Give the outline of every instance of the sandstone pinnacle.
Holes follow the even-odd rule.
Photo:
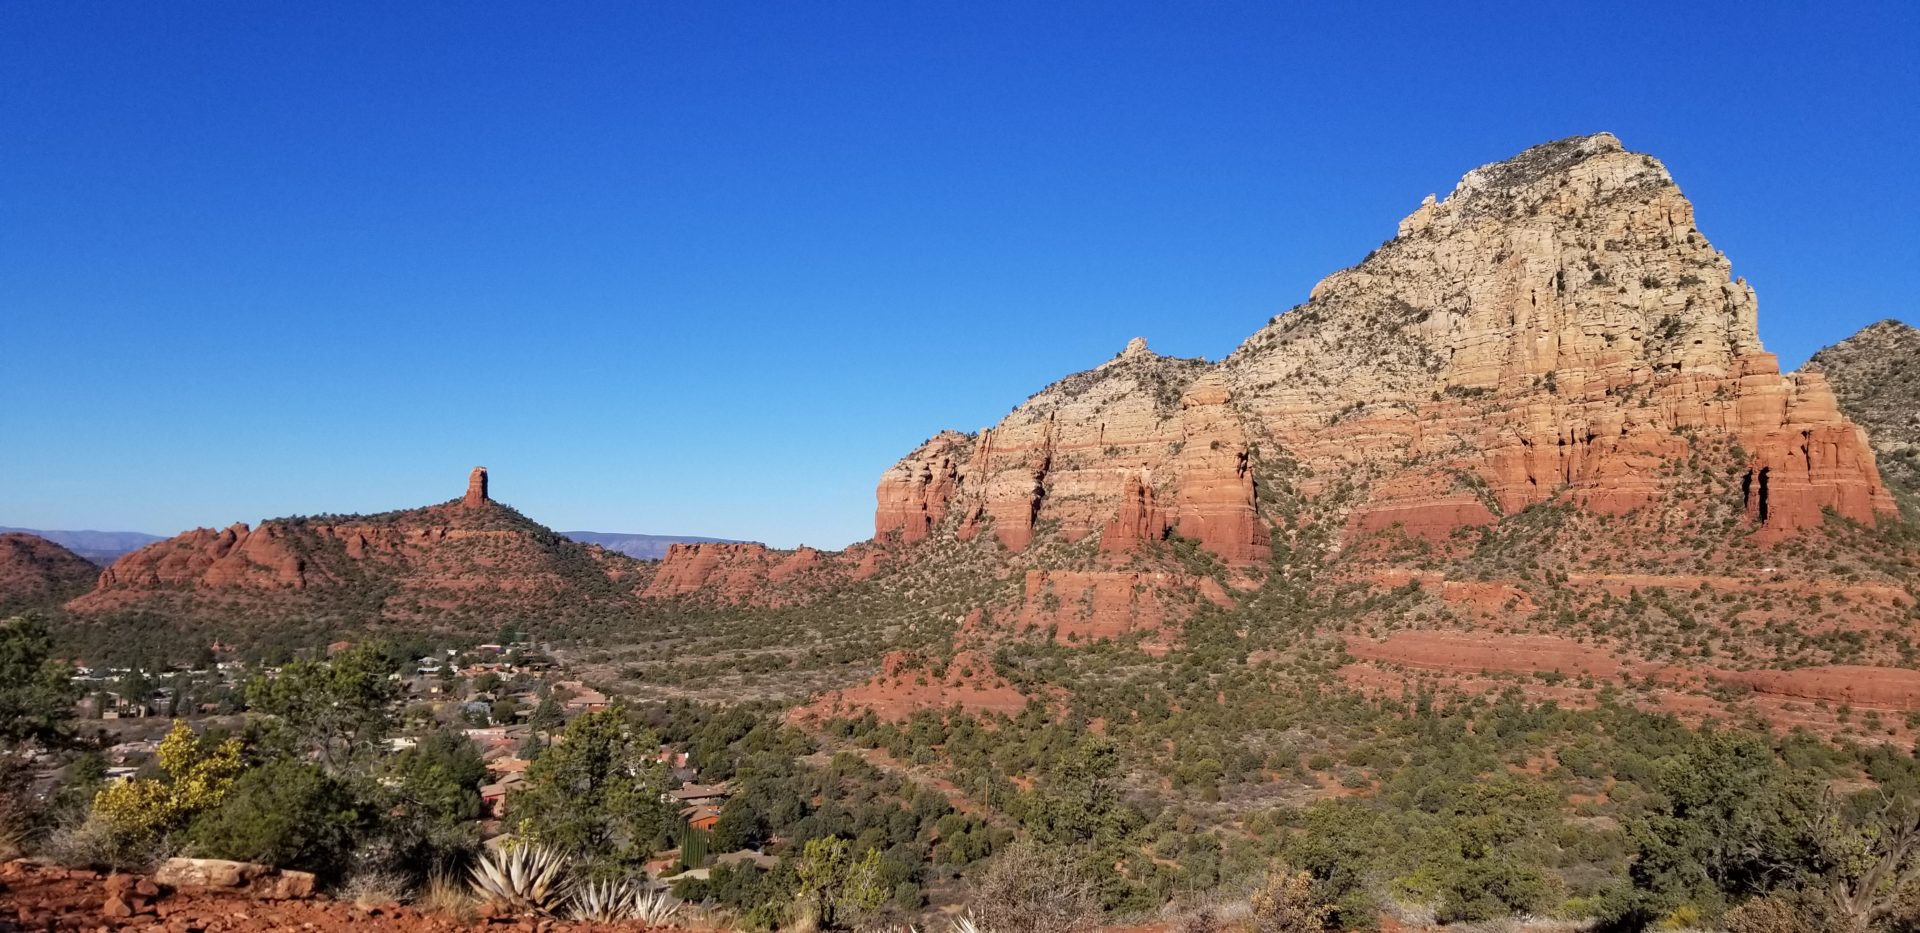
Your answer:
[[[466,507],[477,507],[489,501],[488,490],[488,475],[486,467],[475,467],[471,472],[463,503]]]

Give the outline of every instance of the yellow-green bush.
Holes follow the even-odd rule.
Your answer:
[[[197,735],[183,722],[177,722],[158,748],[156,756],[166,778],[131,779],[104,787],[93,800],[92,813],[117,833],[150,838],[179,828],[196,815],[221,804],[244,769],[242,744],[237,738],[217,742]]]

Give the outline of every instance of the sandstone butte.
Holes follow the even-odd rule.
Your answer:
[[[489,498],[486,468],[474,468],[462,497],[429,507],[365,516],[323,516],[271,519],[252,527],[240,522],[223,529],[198,528],[126,554],[100,572],[94,590],[67,603],[67,608],[82,618],[173,599],[168,608],[179,613],[197,595],[240,595],[295,608],[333,596],[355,597],[374,584],[391,587],[388,615],[407,614],[396,606],[453,606],[483,602],[496,609],[568,599],[586,600],[611,583],[641,588],[649,578],[645,566],[622,555],[567,540]]]
[[[1743,452],[1747,519],[1773,537],[1819,526],[1825,509],[1866,524],[1896,512],[1864,433],[1840,415],[1826,381],[1817,371],[1783,374],[1759,341],[1755,294],[1697,229],[1692,207],[1661,164],[1604,133],[1545,144],[1468,173],[1443,201],[1430,197],[1367,259],[1318,283],[1306,303],[1274,318],[1220,363],[1160,357],[1137,338],[1112,360],[1049,386],[989,429],[937,434],[886,472],[877,489],[875,539],[910,544],[940,533],[966,538],[985,532],[1019,552],[1050,522],[1070,541],[1098,533],[1108,553],[1176,534],[1235,564],[1266,560],[1269,530],[1255,488],[1262,459],[1305,466],[1298,490],[1310,499],[1346,483],[1363,491],[1346,516],[1348,536],[1398,525],[1412,534],[1436,538],[1565,493],[1587,509],[1618,515],[1650,503],[1663,465],[1688,454],[1687,433],[1725,438]]]

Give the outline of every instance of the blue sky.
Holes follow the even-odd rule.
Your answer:
[[[1697,207],[1701,228],[1759,290],[1763,339],[1789,364],[1883,316],[1920,320],[1920,14],[1903,4],[1272,4],[994,3],[132,4],[14,1],[0,8],[0,525],[165,532],[293,513],[385,510],[455,497],[473,464],[492,468],[496,496],[555,528],[705,534],[837,547],[869,534],[874,481],[897,457],[937,430],[986,426],[1047,382],[1104,360],[1137,334],[1163,352],[1215,358],[1393,233],[1397,220],[1471,168],[1548,139],[1606,129],[1666,162]]]

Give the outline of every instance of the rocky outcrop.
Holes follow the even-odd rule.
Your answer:
[[[96,589],[66,605],[81,618],[148,611],[178,619],[222,616],[238,600],[259,618],[317,613],[347,622],[422,620],[450,612],[516,612],[529,619],[576,611],[604,611],[623,586],[644,585],[645,566],[624,556],[568,540],[487,497],[485,470],[475,470],[463,498],[423,508],[372,515],[294,517],[190,531],[127,554],[99,573]]]
[[[1183,617],[1200,598],[1223,606],[1231,603],[1225,590],[1215,580],[1162,572],[1033,570],[1026,572],[1018,628],[1051,631],[1056,641],[1071,645],[1133,634],[1159,632],[1171,620]]]
[[[468,485],[462,501],[464,506],[471,508],[480,508],[490,501],[488,493],[488,473],[485,467],[475,467],[470,474]]]
[[[1758,340],[1756,295],[1696,228],[1692,207],[1660,163],[1600,133],[1546,144],[1468,173],[1444,200],[1430,197],[1364,262],[1322,280],[1305,303],[1273,319],[1220,364],[1160,357],[1136,339],[1115,359],[1049,387],[974,438],[944,434],[899,463],[881,484],[875,532],[914,541],[941,528],[963,539],[990,525],[1001,544],[1016,552],[1049,529],[1068,542],[1098,531],[1108,552],[1134,550],[1159,535],[1160,508],[1171,530],[1234,564],[1264,560],[1269,516],[1261,514],[1261,470],[1288,471],[1300,495],[1344,512],[1347,538],[1392,528],[1434,539],[1559,496],[1595,512],[1619,514],[1649,506],[1666,493],[1665,469],[1696,454],[1698,443],[1719,443],[1740,457],[1748,522],[1775,537],[1819,526],[1825,510],[1869,524],[1895,511],[1863,433],[1836,410],[1832,391],[1816,372],[1783,375]]]
[[[1691,454],[1693,437],[1722,438],[1748,453],[1754,521],[1782,533],[1818,525],[1823,507],[1869,523],[1892,508],[1859,432],[1836,413],[1825,385],[1815,378],[1780,376],[1775,359],[1759,347],[1755,295],[1697,230],[1690,206],[1660,163],[1603,134],[1538,146],[1511,160],[1470,172],[1444,202],[1430,199],[1369,259],[1320,283],[1308,303],[1274,320],[1222,364],[1253,418],[1285,449],[1321,477],[1359,475],[1370,478],[1371,492],[1358,508],[1363,528],[1382,524],[1367,513],[1389,509],[1406,525],[1439,533],[1564,494],[1589,509],[1617,514],[1647,505],[1659,495],[1661,468]],[[1483,514],[1454,489],[1409,496],[1401,479],[1410,468],[1430,478],[1436,471],[1460,476],[1489,507]]]
[[[1866,327],[1854,336],[1814,354],[1802,373],[1821,373],[1832,388],[1840,412],[1867,432],[1883,477],[1890,487],[1920,502],[1920,330],[1896,320],[1885,320]]]
[[[1794,670],[1711,671],[1709,676],[1718,681],[1743,685],[1760,694],[1821,702],[1836,703],[1860,708],[1907,712],[1920,709],[1920,672],[1909,669],[1855,665],[1828,665]]]
[[[1265,559],[1267,527],[1256,516],[1251,443],[1229,404],[1233,394],[1203,360],[1161,357],[1136,337],[1118,356],[1093,370],[1064,379],[1028,400],[1000,423],[971,437],[948,432],[931,440],[888,471],[877,492],[876,538],[916,542],[944,524],[964,541],[987,529],[1009,550],[1023,551],[1044,526],[1052,526],[1065,541],[1077,541],[1097,533],[1106,552],[1125,552],[1174,533],[1190,537],[1231,562]]]
[[[268,865],[219,859],[169,858],[156,869],[151,879],[154,884],[183,890],[214,889],[239,891],[255,898],[270,900],[298,899],[312,896],[315,889],[315,875],[306,872],[276,869]]]
[[[810,703],[787,714],[790,722],[816,722],[837,716],[854,717],[870,710],[883,721],[902,721],[921,710],[945,710],[957,707],[972,712],[1014,716],[1026,707],[1029,698],[996,671],[990,658],[981,652],[962,650],[945,662],[911,652],[895,651],[886,655],[880,672],[864,683],[823,694]]]
[[[790,551],[771,549],[759,543],[695,543],[673,545],[640,595],[648,599],[704,594],[724,601],[774,605],[790,602],[806,591],[819,591],[845,579],[850,570],[847,555],[826,553],[806,546]]]
[[[1176,532],[1233,563],[1251,563],[1266,559],[1269,543],[1267,524],[1257,514],[1250,444],[1242,424],[1228,404],[1232,396],[1218,371],[1203,375],[1190,386],[1181,399],[1181,439],[1173,459]]]
[[[84,591],[99,572],[99,568],[60,545],[35,535],[20,533],[0,534],[0,612],[23,608],[57,604]]]
[[[952,431],[945,431],[930,439],[901,461],[884,476],[877,491],[878,504],[875,519],[875,539],[888,540],[896,536],[903,543],[910,544],[923,539],[945,519],[949,503],[958,487],[961,467],[971,456],[974,438]]]
[[[1623,671],[1623,665],[1606,651],[1555,636],[1421,630],[1396,632],[1381,640],[1348,636],[1345,641],[1348,654],[1363,661],[1397,665],[1418,670],[1452,673],[1464,672],[1551,673],[1572,676],[1594,675],[1613,678]]]
[[[1102,552],[1121,553],[1137,550],[1148,543],[1163,540],[1169,532],[1169,520],[1165,512],[1157,504],[1150,471],[1145,470],[1126,475],[1118,513],[1102,530],[1100,544]]]

